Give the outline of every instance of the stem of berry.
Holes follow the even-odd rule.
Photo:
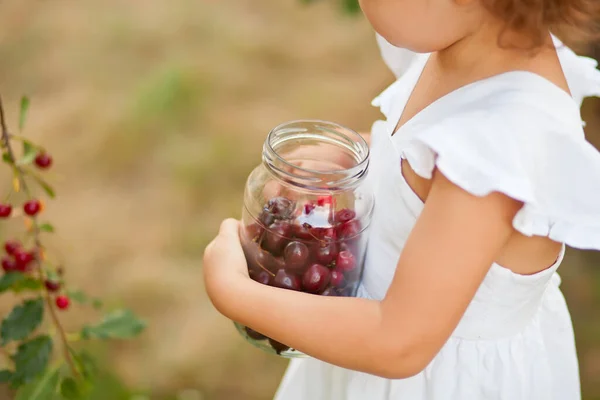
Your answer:
[[[10,143],[10,134],[7,127],[1,95],[0,97],[0,122],[2,147],[6,150],[11,165],[27,197],[27,200],[32,200],[33,198],[25,179],[26,172],[17,164],[13,149]],[[65,331],[60,322],[56,313],[49,291],[44,286],[43,290],[46,303],[53,322],[60,335],[63,346],[64,356],[72,372],[75,376],[79,376],[79,372],[71,356]],[[31,217],[32,223],[32,228],[35,246],[34,259],[38,276],[41,282],[44,282],[46,277],[42,266],[40,250],[43,248],[41,243],[39,226],[36,215]]]

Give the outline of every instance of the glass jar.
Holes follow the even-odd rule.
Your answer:
[[[324,296],[355,296],[361,279],[365,255],[367,232],[371,219],[374,202],[373,195],[365,184],[369,163],[369,148],[365,140],[357,133],[345,127],[326,121],[306,120],[285,123],[272,130],[264,143],[262,164],[252,171],[246,183],[242,221],[241,239],[251,278],[262,284]],[[298,357],[304,354],[237,323],[236,328],[246,339],[259,348],[287,357]]]

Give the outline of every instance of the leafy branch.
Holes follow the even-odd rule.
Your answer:
[[[89,359],[78,353],[68,343],[74,340],[107,339],[124,339],[134,337],[143,331],[146,325],[129,310],[116,310],[107,314],[102,321],[94,325],[86,325],[79,332],[67,333],[60,320],[59,312],[69,310],[72,301],[100,309],[103,303],[95,298],[91,300],[82,291],[66,290],[63,266],[55,267],[48,258],[42,239],[42,234],[55,232],[54,226],[48,222],[41,222],[39,218],[44,209],[44,202],[36,197],[34,191],[39,188],[50,198],[55,198],[55,191],[45,179],[33,169],[46,170],[52,166],[53,159],[46,151],[23,136],[11,134],[8,128],[2,100],[0,96],[0,146],[2,150],[2,159],[11,169],[13,176],[11,189],[5,199],[0,205],[0,219],[22,217],[27,230],[22,241],[12,237],[4,242],[5,255],[0,263],[4,272],[0,277],[0,294],[9,291],[26,296],[2,321],[0,327],[0,352],[6,366],[0,369],[0,384],[7,384],[16,391],[16,400],[54,400],[59,391],[64,400],[85,400],[93,385],[93,375],[88,367]],[[54,346],[53,334],[43,332],[43,323],[45,311],[49,314],[51,322],[50,332],[57,332],[63,357],[50,367]],[[23,129],[29,107],[29,99],[22,98],[18,128]],[[12,209],[17,197],[23,202],[21,212]],[[14,143],[22,144],[22,154],[18,158]],[[64,364],[68,366],[66,370],[60,367]]]

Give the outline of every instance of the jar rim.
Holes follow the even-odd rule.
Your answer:
[[[286,182],[309,188],[314,184],[326,182],[329,190],[341,189],[356,185],[366,174],[368,170],[370,151],[367,141],[355,130],[331,121],[315,119],[299,119],[285,122],[278,125],[271,130],[267,136],[263,149],[263,158],[267,165],[278,174],[280,178]],[[311,125],[318,130],[335,134],[345,138],[347,142],[352,144],[356,164],[350,167],[333,170],[319,170],[303,167],[290,162],[279,153],[274,145],[276,136],[283,133],[287,130],[301,132],[300,125]],[[337,177],[328,181],[333,175]],[[294,170],[301,173],[293,173]]]

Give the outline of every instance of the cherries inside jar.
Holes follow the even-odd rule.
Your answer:
[[[333,123],[322,121],[294,121],[279,126],[269,133],[263,148],[263,162],[249,176],[245,190],[241,237],[250,277],[258,283],[286,290],[293,290],[311,295],[349,297],[356,296],[362,273],[368,232],[374,201],[366,179],[369,161],[369,149],[364,139],[358,133]],[[236,324],[239,331],[249,342],[262,349],[286,357],[298,357],[304,354],[253,329]]]

